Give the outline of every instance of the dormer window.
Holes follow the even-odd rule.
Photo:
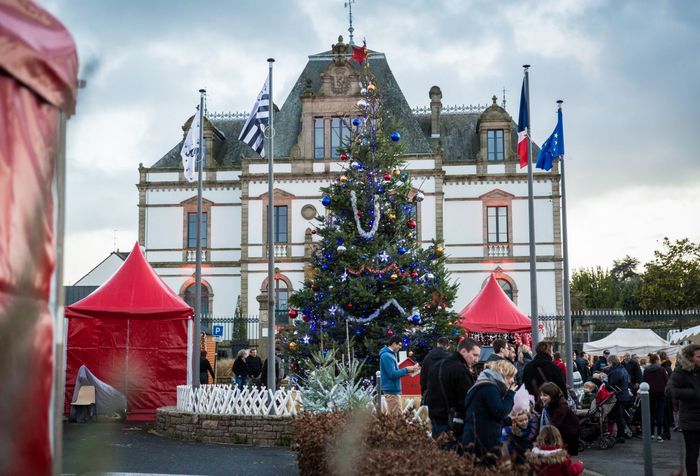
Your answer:
[[[314,159],[323,159],[325,155],[324,127],[324,117],[314,117]]]
[[[495,130],[487,130],[487,155],[488,161],[504,161],[504,131],[501,129],[497,129]]]

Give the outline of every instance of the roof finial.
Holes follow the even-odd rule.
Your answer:
[[[344,3],[344,7],[349,9],[349,29],[348,27],[349,35],[349,45],[354,45],[353,35],[354,29],[352,25],[352,4],[356,1],[354,0],[348,0]]]
[[[506,93],[507,91],[504,86],[502,90],[503,93],[502,100],[502,107],[505,111],[506,107]]]

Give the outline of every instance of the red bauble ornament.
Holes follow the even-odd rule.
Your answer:
[[[348,156],[346,153],[341,153],[340,157],[343,161],[347,160]]]
[[[360,217],[364,216],[363,215],[363,213],[361,210],[357,212],[357,216]]]
[[[291,319],[295,319],[298,315],[298,311],[295,309],[289,309],[288,314],[288,315]]]
[[[390,328],[387,332],[387,335],[392,336],[394,334],[392,330]]]
[[[312,234],[316,234],[317,232],[317,230],[315,229],[311,229],[310,233]]]
[[[390,181],[392,177],[393,176],[389,173],[387,173],[383,175],[383,179],[386,181]]]
[[[304,314],[302,317],[302,318],[304,322],[308,322],[310,320],[310,316],[308,314]]]
[[[319,286],[318,285],[314,283],[311,287],[313,291],[317,291],[319,290]]]
[[[347,309],[351,309],[353,308],[353,304],[351,303],[349,303],[346,305]]]
[[[426,310],[430,310],[431,309],[431,305],[429,304],[428,303],[425,307]]]
[[[415,229],[417,225],[416,221],[413,219],[409,219],[407,223],[408,228],[413,229]]]
[[[414,272],[411,272],[411,278],[415,278],[414,279],[418,277],[419,276],[417,272],[416,271],[412,271]]]

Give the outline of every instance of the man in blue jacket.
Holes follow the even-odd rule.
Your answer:
[[[420,369],[420,365],[409,366],[399,370],[396,354],[402,347],[402,339],[398,336],[392,336],[386,345],[379,351],[381,387],[387,404],[387,410],[389,414],[401,414],[400,400],[401,388],[401,378],[408,373]]]

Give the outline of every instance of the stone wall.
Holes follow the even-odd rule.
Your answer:
[[[266,416],[202,414],[180,411],[175,407],[162,407],[157,409],[157,431],[166,436],[177,439],[214,443],[245,444],[257,446],[290,446],[293,436],[292,417],[276,416]]]

